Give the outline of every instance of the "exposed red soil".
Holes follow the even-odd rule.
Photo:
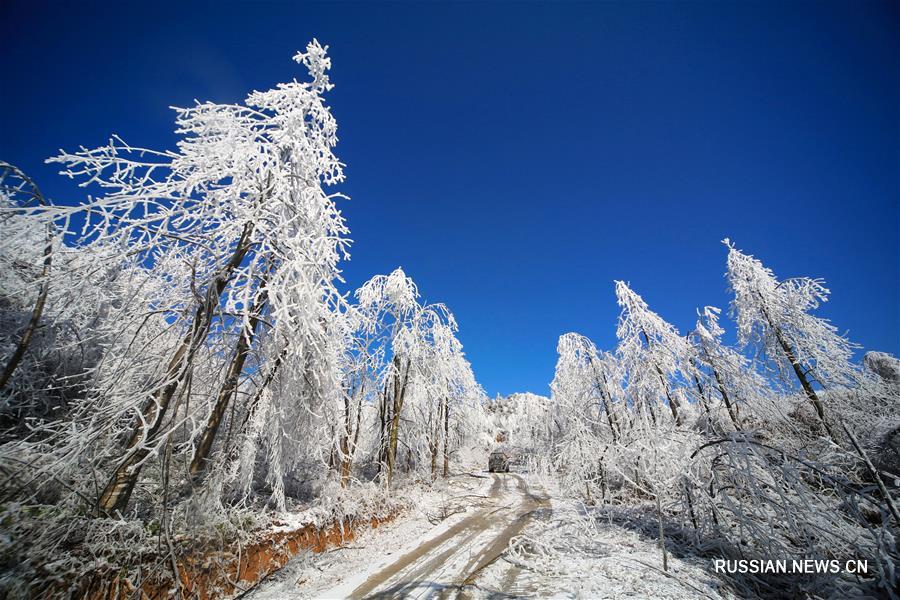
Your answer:
[[[322,528],[310,525],[291,530],[273,532],[250,544],[225,551],[196,552],[177,560],[182,598],[194,600],[212,600],[231,597],[252,587],[265,577],[283,567],[291,558],[304,549],[320,552],[353,540],[356,531],[361,526],[377,527],[394,519],[395,514],[381,519],[373,518],[368,521],[347,521]],[[114,600],[139,597],[146,600],[161,600],[180,597],[174,593],[176,586],[173,576],[165,580],[142,581],[139,592],[134,584],[118,572],[86,573],[78,585],[74,597],[90,600]],[[34,591],[34,597],[58,597],[61,588]]]

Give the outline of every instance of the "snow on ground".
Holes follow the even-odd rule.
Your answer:
[[[414,598],[455,597],[468,590],[480,571],[495,561],[505,550],[511,537],[519,533],[536,509],[546,505],[546,500],[535,493],[523,477],[513,474],[491,474],[493,482],[486,498],[479,499],[480,508],[445,531],[427,534],[421,543],[405,549],[404,554],[390,565],[371,574],[364,584],[351,591],[351,598],[391,597]]]
[[[498,591],[513,597],[589,598],[594,599],[632,598],[679,599],[710,598],[715,599],[736,597],[720,581],[708,572],[710,565],[702,559],[684,560],[668,555],[668,571],[663,571],[662,554],[656,541],[616,524],[601,522],[585,517],[587,511],[582,503],[563,497],[552,480],[540,479],[540,485],[548,492],[551,510],[533,519],[520,535],[512,539],[506,553],[478,575],[474,597],[489,597]]]
[[[374,529],[364,526],[357,530],[355,539],[347,545],[321,553],[303,552],[290,561],[285,567],[270,577],[246,597],[251,600],[279,600],[307,598],[345,598],[372,574],[387,566],[405,553],[414,549],[426,539],[438,536],[473,513],[487,496],[493,480],[486,475],[460,474],[452,477],[445,482],[439,481],[434,488],[422,487],[407,488],[402,491],[412,508],[395,519]]]
[[[306,553],[298,556],[248,597],[254,600],[309,598],[382,597],[418,598],[445,597],[483,598],[500,597],[609,598],[734,598],[724,585],[706,570],[710,567],[701,559],[689,560],[668,556],[668,571],[662,571],[662,555],[655,539],[612,523],[585,518],[585,506],[560,496],[552,481],[542,481],[530,476],[463,474],[431,488],[417,488],[407,492],[415,509],[376,529],[361,529],[352,544],[320,554]]]

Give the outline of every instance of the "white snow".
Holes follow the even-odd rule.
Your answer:
[[[345,598],[369,577],[420,545],[442,534],[476,510],[478,497],[486,495],[493,481],[489,477],[464,474],[452,477],[445,485],[437,485],[433,488],[417,488],[404,490],[412,510],[392,521],[375,528],[364,527],[357,531],[355,539],[347,545],[318,554],[310,552],[301,553],[247,597],[253,600],[271,600],[291,598]],[[449,515],[435,524],[444,514]]]
[[[430,521],[447,506],[461,508],[459,503],[468,497],[486,496],[496,480],[463,475],[452,478],[445,487],[415,490],[416,510],[378,528],[362,530],[351,544],[319,554],[306,553],[299,556],[247,597],[253,600],[317,598],[346,598],[366,582],[380,574],[404,557],[413,559],[379,585],[378,591],[392,590],[399,597],[427,598],[462,593],[466,597],[483,598],[500,592],[515,595],[562,598],[734,598],[709,572],[701,560],[688,561],[669,556],[667,573],[662,570],[661,553],[655,541],[618,525],[602,523],[595,525],[586,518],[583,504],[564,498],[552,481],[524,475],[530,490],[547,493],[546,507],[538,511],[504,552],[462,586],[451,583],[481,552],[508,524],[500,517],[485,529],[463,529],[459,534],[440,539],[473,513],[493,505],[470,501],[466,508],[435,525]],[[514,510],[526,498],[515,493],[517,475],[501,475],[499,493],[493,503],[495,511]],[[417,573],[427,576],[409,578]],[[418,552],[429,545],[428,552]]]

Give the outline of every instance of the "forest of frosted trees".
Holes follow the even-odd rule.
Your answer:
[[[430,479],[447,476],[451,456],[473,430],[470,406],[483,407],[483,396],[456,336],[457,324],[447,306],[422,303],[415,283],[401,269],[374,277],[351,295],[342,292],[339,263],[348,256],[347,227],[336,205],[341,194],[329,190],[343,179],[342,165],[333,152],[337,124],[324,102],[330,64],[324,48],[314,41],[294,59],[309,70],[308,80],[253,93],[240,105],[204,103],[177,111],[178,148],[166,152],[139,148],[114,136],[106,147],[65,152],[50,160],[93,192],[84,203],[69,207],[47,203],[35,183],[11,165],[3,165],[2,255],[3,395],[0,407],[3,521],[10,533],[2,539],[7,586],[22,586],[101,566],[138,568],[159,540],[174,552],[172,540],[187,530],[234,539],[265,521],[267,511],[284,512],[297,500],[317,496],[334,516],[381,510],[377,503],[388,504],[396,473]],[[169,568],[166,560],[148,568]]]
[[[324,99],[331,85],[326,48],[314,41],[294,57],[309,76],[249,95],[242,104],[201,103],[176,111],[177,146],[169,151],[144,148],[113,136],[105,146],[61,152],[49,160],[86,189],[79,204],[54,204],[15,166],[0,162],[0,521],[1,590],[13,596],[74,594],[84,572],[111,573],[137,590],[146,579],[178,578],[179,558],[199,546],[239,544],[294,509],[316,507],[322,525],[397,513],[397,489],[447,478],[465,449],[491,450],[498,430],[527,452],[531,472],[554,479],[563,493],[677,543],[679,550],[706,557],[867,559],[871,568],[864,578],[835,574],[735,582],[760,595],[864,591],[893,596],[897,585],[900,467],[900,368],[891,356],[870,352],[863,366],[855,358],[858,348],[816,312],[830,294],[820,279],[781,278],[728,240],[724,246],[737,344],[727,344],[722,309],[703,306],[692,331],[683,334],[654,312],[626,282],[614,283],[620,311],[616,347],[604,351],[579,333],[561,335],[550,398],[528,394],[488,401],[463,353],[454,316],[446,305],[424,303],[413,280],[399,268],[347,291],[340,266],[349,256],[349,228],[338,207],[344,167],[334,152],[338,126]],[[520,555],[522,565],[541,570],[541,552]]]
[[[852,597],[868,594],[896,597],[900,516],[895,498],[900,482],[900,362],[884,353],[867,353],[864,367],[852,361],[855,346],[826,320],[811,314],[829,297],[822,281],[803,277],[779,280],[771,270],[727,240],[727,280],[734,297],[729,310],[737,326],[737,347],[724,343],[720,308],[707,306],[699,310],[695,328],[684,336],[661,317],[625,282],[615,282],[615,294],[621,310],[617,331],[618,345],[612,352],[601,351],[587,338],[574,332],[560,336],[552,396],[537,412],[522,412],[535,426],[519,426],[531,433],[530,445],[539,449],[532,468],[553,475],[567,493],[603,509],[595,518],[624,521],[650,535],[666,537],[677,550],[701,556],[764,561],[801,557],[828,560],[868,560],[869,577],[864,579],[842,573],[777,576],[735,575],[734,587],[742,592],[765,597]]]

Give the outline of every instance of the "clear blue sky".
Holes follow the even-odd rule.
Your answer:
[[[49,4],[6,0],[0,30],[5,77],[0,96],[0,157],[25,168],[54,200],[71,203],[81,192],[41,162],[58,148],[101,145],[111,132],[144,146],[170,147],[173,143],[171,106],[199,100],[236,101],[249,91],[302,75],[289,58],[313,36],[332,47],[334,88],[329,98],[341,128],[340,156],[348,164],[345,209],[355,243],[345,274],[351,286],[401,265],[417,281],[427,300],[446,302],[457,315],[463,342],[479,379],[490,394],[529,390],[545,394],[554,369],[556,339],[565,332],[578,330],[608,349],[613,346],[616,316],[613,279],[628,279],[656,311],[685,331],[692,325],[698,305],[727,305],[723,236],[760,258],[781,276],[808,275],[826,278],[834,296],[821,312],[868,349],[900,352],[900,215],[900,4],[884,2],[806,3],[393,3],[183,3],[138,2]]]

